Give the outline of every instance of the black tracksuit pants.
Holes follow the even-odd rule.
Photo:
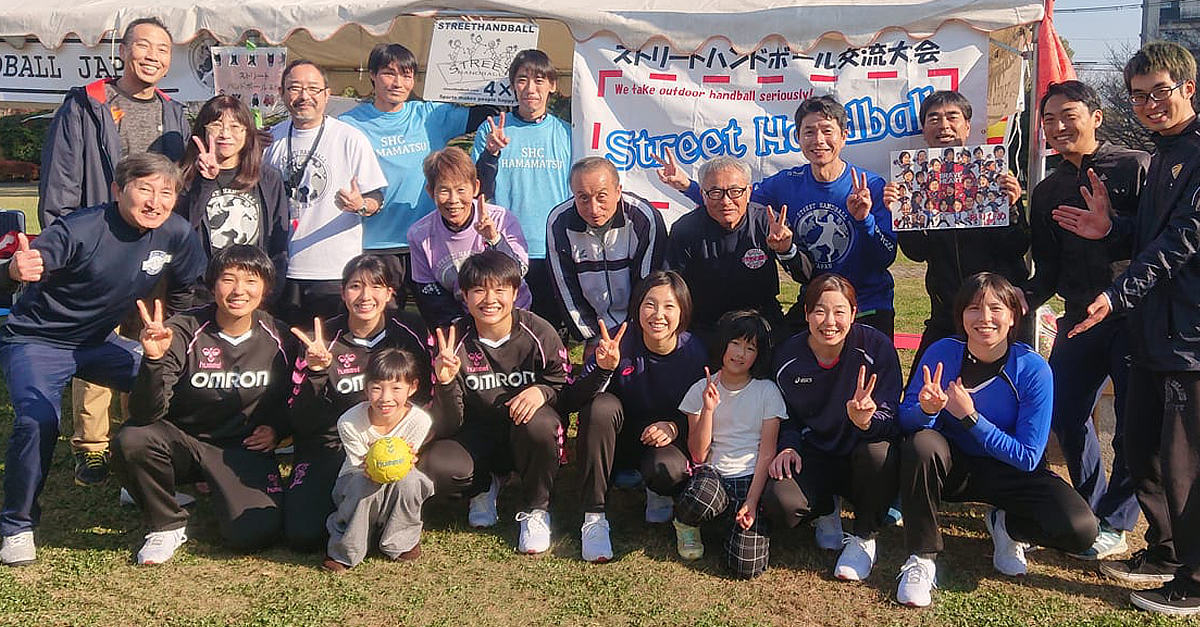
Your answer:
[[[925,428],[906,439],[902,447],[900,482],[907,550],[912,554],[931,556],[944,548],[938,524],[938,509],[942,501],[987,503],[1005,511],[1007,530],[1015,540],[1059,549],[1071,553],[1080,553],[1091,547],[1098,533],[1099,525],[1088,504],[1072,487],[1048,469],[1044,461],[1032,472],[1025,472],[993,458],[968,456],[935,430]]]
[[[580,498],[584,513],[601,513],[605,511],[606,497],[613,468],[638,466],[648,488],[661,495],[674,496],[682,490],[690,474],[688,458],[681,447],[683,437],[677,438],[673,443],[663,447],[646,446],[640,442],[641,429],[625,428],[626,419],[621,401],[613,394],[601,393],[579,412],[577,447],[581,481]]]
[[[565,432],[557,412],[550,405],[542,405],[528,422],[515,426],[504,406],[491,415],[474,417],[452,436],[430,442],[419,459],[418,466],[434,483],[436,494],[454,497],[472,497],[486,491],[490,485],[493,474],[504,474],[515,469],[521,478],[523,486],[522,511],[538,509],[547,510],[554,479],[561,461]]]
[[[1178,566],[1175,577],[1176,585],[1186,585],[1192,594],[1200,594],[1200,372],[1152,372],[1136,365],[1131,368],[1127,397],[1125,440],[1125,456],[1130,475],[1137,488],[1137,498],[1149,524],[1146,537],[1148,547],[1156,562]]]
[[[282,526],[281,489],[278,465],[272,453],[251,451],[238,444],[221,446],[200,440],[186,433],[169,421],[162,420],[143,426],[125,424],[113,440],[114,467],[123,484],[140,507],[147,527],[153,532],[177,529],[186,526],[188,514],[173,498],[178,484],[206,481],[210,487],[220,531],[227,546],[239,550],[256,550],[274,543]]]
[[[768,479],[763,496],[764,507],[776,524],[792,529],[803,522],[834,512],[834,496],[839,495],[849,499],[854,505],[854,535],[863,538],[872,538],[882,526],[884,517],[896,497],[900,450],[898,445],[885,440],[876,442],[862,442],[847,455],[830,455],[802,441],[799,452],[802,460],[800,471],[790,478]]]
[[[325,442],[313,442],[296,440],[292,471],[285,490],[283,504],[283,523],[284,535],[289,545],[296,550],[311,551],[325,548],[328,537],[325,521],[335,508],[332,498],[333,489],[340,470],[345,460],[345,455],[340,446]]]

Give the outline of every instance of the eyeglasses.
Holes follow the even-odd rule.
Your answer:
[[[328,85],[324,87],[295,85],[290,85],[285,88],[285,92],[293,97],[301,95],[302,93],[313,97],[317,96],[329,89]]]
[[[1182,81],[1170,87],[1165,86],[1154,88],[1150,93],[1138,92],[1130,92],[1127,97],[1129,102],[1135,106],[1143,106],[1150,100],[1157,102],[1162,102],[1168,100],[1173,92],[1184,85],[1187,81]]]
[[[749,188],[746,186],[741,187],[721,188],[712,188],[705,190],[704,194],[707,199],[715,201],[722,200],[726,195],[732,200],[736,200],[742,197]]]
[[[204,129],[211,135],[218,135],[223,131],[227,131],[232,135],[244,135],[247,129],[244,125],[236,123],[231,124],[215,121],[204,125]]]

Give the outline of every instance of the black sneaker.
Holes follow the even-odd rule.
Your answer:
[[[108,450],[102,451],[90,451],[76,452],[75,457],[76,462],[75,469],[75,484],[82,486],[95,486],[105,482],[109,474],[109,464],[110,454]]]
[[[1102,562],[1099,569],[1107,576],[1124,582],[1137,584],[1152,583],[1165,583],[1173,580],[1176,567],[1154,559],[1146,549],[1141,549],[1133,554],[1130,558],[1123,560]]]
[[[1184,586],[1169,583],[1159,588],[1146,590],[1139,590],[1131,592],[1130,599],[1134,606],[1147,611],[1174,616],[1185,616],[1200,615],[1200,596],[1188,593]]]

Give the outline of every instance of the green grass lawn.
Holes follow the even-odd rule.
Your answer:
[[[752,582],[733,581],[722,576],[719,539],[706,536],[707,556],[696,563],[683,563],[676,557],[671,527],[642,523],[642,494],[615,490],[609,506],[616,561],[595,566],[579,560],[577,477],[574,462],[561,469],[552,506],[554,542],[550,553],[535,558],[515,554],[514,485],[501,494],[501,525],[479,532],[465,527],[465,502],[430,501],[420,561],[396,564],[377,556],[341,577],[319,571],[320,557],[277,548],[248,557],[219,548],[209,500],[201,496],[189,523],[190,540],[170,564],[144,569],[130,564],[144,534],[136,510],[118,507],[116,482],[92,489],[74,486],[69,445],[59,444],[43,498],[43,524],[38,528],[39,562],[29,567],[0,570],[0,625],[512,625],[860,625],[1035,626],[1200,625],[1155,617],[1128,609],[1127,591],[1102,578],[1093,568],[1048,549],[1030,553],[1030,575],[1016,580],[995,574],[990,565],[991,546],[978,507],[949,507],[943,519],[947,549],[939,559],[940,590],[929,610],[910,610],[893,604],[896,571],[905,558],[901,529],[888,529],[880,535],[878,566],[868,581],[857,585],[838,582],[829,576],[836,555],[815,548],[809,528],[774,533],[770,571]],[[897,330],[918,333],[928,308],[918,264],[897,262]],[[30,198],[0,187],[0,207],[33,208]],[[0,389],[0,440],[7,440],[12,416],[6,393]],[[795,285],[788,285],[782,300],[795,300]]]

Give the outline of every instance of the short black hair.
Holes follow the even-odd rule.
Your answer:
[[[115,182],[120,189],[124,189],[128,185],[137,179],[152,176],[164,176],[173,181],[176,192],[182,191],[183,185],[183,179],[181,171],[174,161],[163,155],[152,152],[135,152],[120,161],[115,170]]]
[[[928,112],[935,107],[939,108],[950,106],[958,108],[965,118],[969,121],[972,116],[973,109],[968,99],[958,91],[946,90],[931,92],[922,102],[919,114],[921,123],[924,124]]]
[[[262,279],[264,286],[264,294],[270,292],[275,280],[275,268],[269,257],[259,247],[243,244],[234,244],[217,251],[211,258],[205,273],[205,284],[211,290],[215,290],[215,285],[219,277],[229,269],[238,269],[257,276]]]
[[[508,77],[511,84],[515,83],[517,74],[523,69],[528,68],[533,72],[534,77],[546,78],[552,82],[557,82],[557,71],[546,53],[537,49],[527,49],[519,52],[514,57],[508,69]]]
[[[125,45],[129,44],[133,34],[133,30],[138,26],[143,25],[151,25],[157,27],[166,33],[169,41],[174,42],[173,37],[166,25],[158,18],[152,16],[139,18],[134,20],[128,24],[123,32],[121,43]]]
[[[1050,98],[1056,96],[1062,96],[1069,102],[1081,102],[1087,106],[1089,113],[1101,110],[1100,96],[1092,87],[1078,80],[1069,80],[1062,82],[1050,84],[1040,101],[1038,111],[1044,114],[1045,107]]]
[[[504,253],[493,249],[488,249],[468,257],[458,271],[459,290],[464,293],[476,287],[483,287],[491,284],[511,286],[515,290],[519,289],[523,275],[520,264],[515,260]]]
[[[416,356],[406,349],[393,347],[389,347],[372,353],[367,364],[364,379],[365,383],[392,381],[401,381],[419,384],[421,369]]]
[[[817,114],[826,119],[835,121],[842,130],[847,129],[847,117],[844,106],[831,95],[823,95],[806,99],[798,106],[794,115],[794,120],[798,134],[803,119],[811,114]]]
[[[397,277],[395,269],[380,255],[364,253],[353,258],[343,267],[342,282],[343,289],[357,273],[364,275],[368,282],[373,285],[382,285],[393,288],[402,283],[404,277]]]
[[[418,65],[415,55],[405,46],[395,43],[380,43],[373,47],[369,54],[368,63],[368,70],[371,75],[376,75],[383,69],[394,63],[398,65],[399,69],[402,73],[410,72],[415,75]]]
[[[1173,81],[1178,82],[1197,79],[1197,64],[1194,56],[1188,49],[1178,43],[1162,41],[1156,41],[1148,43],[1132,56],[1122,70],[1126,89],[1130,91],[1132,78],[1139,75],[1148,75],[1163,71],[1167,72]]]
[[[757,349],[757,355],[754,363],[750,369],[750,376],[759,379],[771,378],[772,359],[771,326],[755,309],[729,311],[722,315],[717,322],[717,331],[718,341],[712,348],[713,365],[718,368],[722,366],[725,352],[730,342],[736,339],[754,341]]]
[[[637,323],[640,329],[640,318],[637,314],[650,289],[660,286],[669,286],[679,304],[679,323],[676,333],[681,333],[689,328],[693,309],[693,303],[689,287],[681,275],[673,270],[655,270],[639,283],[633,293],[629,309],[630,315]]]

